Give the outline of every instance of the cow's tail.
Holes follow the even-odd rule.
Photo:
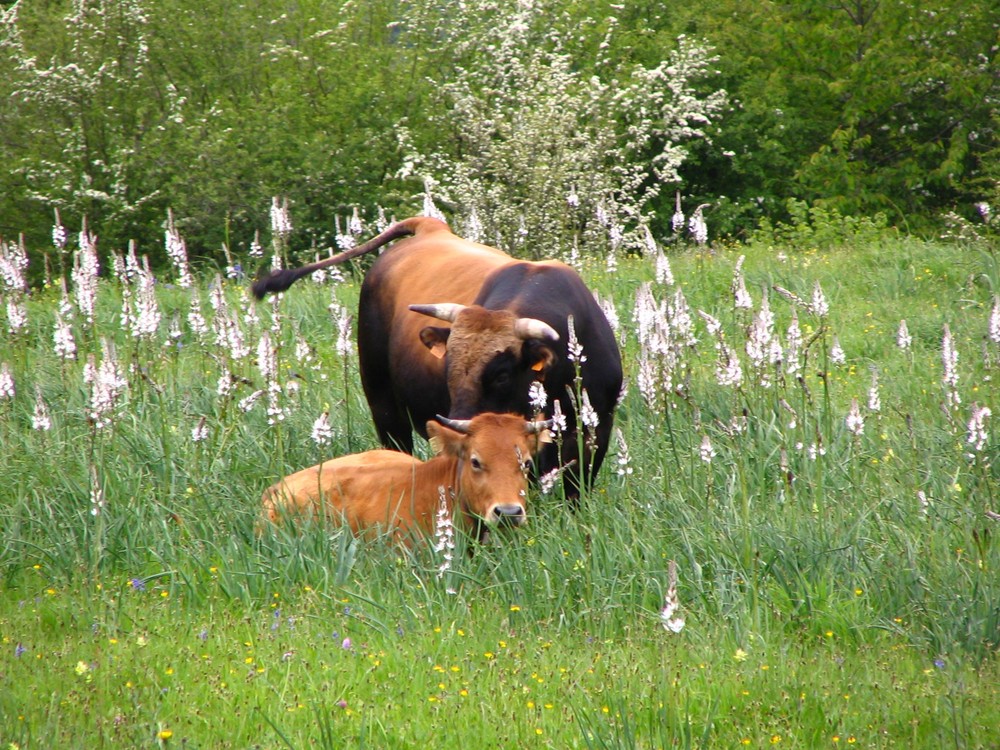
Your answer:
[[[400,238],[440,229],[448,230],[447,224],[431,217],[413,217],[393,224],[380,234],[364,243],[346,251],[317,262],[292,269],[275,270],[257,279],[252,286],[252,292],[257,299],[261,299],[268,293],[275,293],[285,291],[297,280],[315,272],[344,262],[378,249],[388,243]]]

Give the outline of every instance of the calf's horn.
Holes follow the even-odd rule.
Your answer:
[[[466,306],[461,304],[453,303],[440,303],[438,304],[417,304],[409,305],[409,310],[442,320],[449,322],[453,322],[457,316]]]
[[[537,434],[545,430],[551,430],[555,424],[553,418],[548,420],[540,421],[529,421],[525,423],[525,430],[526,434]]]

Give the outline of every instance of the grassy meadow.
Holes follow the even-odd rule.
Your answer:
[[[531,491],[528,526],[467,554],[462,538],[449,568],[430,545],[407,552],[384,540],[362,541],[321,523],[254,534],[261,492],[278,477],[331,456],[377,447],[342,310],[357,312],[358,270],[340,280],[302,281],[280,299],[250,302],[245,281],[202,275],[184,288],[176,275],[105,271],[92,291],[92,320],[76,291],[85,281],[2,295],[24,318],[0,336],[0,433],[0,748],[345,748],[1000,747],[1000,577],[999,512],[1000,344],[989,336],[1000,282],[1000,258],[988,249],[883,237],[851,248],[753,245],[669,253],[672,282],[653,258],[585,262],[582,275],[617,314],[628,383],[615,423],[621,431],[596,485],[573,514],[559,494]],[[661,619],[673,560],[683,629],[672,633]],[[314,441],[314,423],[326,411],[330,427],[325,446]],[[902,349],[897,340],[902,319],[912,340]],[[741,276],[750,299],[736,297]]]

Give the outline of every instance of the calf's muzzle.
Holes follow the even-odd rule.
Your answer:
[[[486,520],[499,524],[505,524],[517,526],[523,525],[526,521],[526,516],[524,507],[515,503],[506,503],[493,506],[491,513],[492,518]]]

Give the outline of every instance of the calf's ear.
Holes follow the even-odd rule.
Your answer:
[[[528,436],[529,445],[532,455],[537,455],[542,449],[545,444],[554,442],[553,441],[552,433],[547,429],[543,429],[536,433]]]
[[[461,442],[463,438],[462,434],[443,425],[435,420],[429,420],[426,425],[430,445],[434,455],[447,454],[457,455],[460,449]]]
[[[427,326],[420,331],[420,337],[421,341],[430,351],[435,357],[440,358],[444,357],[447,349],[447,341],[449,337],[451,329],[443,327]]]

